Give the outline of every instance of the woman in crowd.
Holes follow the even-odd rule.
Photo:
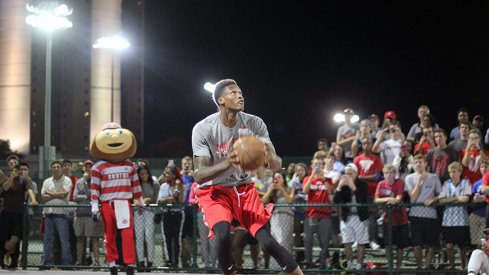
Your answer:
[[[185,218],[183,208],[179,207],[171,206],[163,208],[163,224],[165,239],[164,245],[167,251],[168,259],[167,267],[178,268],[178,263],[180,252],[181,237],[183,224]],[[173,165],[168,165],[163,172],[163,182],[160,188],[158,198],[158,204],[162,205],[171,204],[178,204],[184,202],[183,191],[183,187],[180,174],[177,167]]]
[[[284,206],[285,207],[275,206],[270,222],[271,230],[271,234],[277,241],[281,245],[290,252],[292,253],[292,249],[294,244],[293,234],[294,228],[294,216],[292,207]],[[294,202],[295,192],[295,188],[289,188],[285,180],[285,176],[279,171],[274,173],[272,183],[265,194],[262,199],[263,203],[266,204],[271,202],[277,204],[290,204]],[[270,265],[270,269],[279,269],[280,267],[272,257]]]
[[[147,258],[147,267],[151,268],[153,264],[154,252],[154,233],[155,229],[154,216],[155,216],[154,209],[148,207],[143,210],[145,211],[135,210],[134,217],[135,229],[136,247],[138,262],[138,270],[142,272],[144,269],[145,264],[144,259],[144,248],[146,244]],[[160,187],[159,183],[155,182],[148,167],[146,166],[139,166],[137,170],[143,194],[143,200],[145,205],[156,203]]]

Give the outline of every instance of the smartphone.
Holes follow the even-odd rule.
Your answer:
[[[320,163],[315,163],[314,166],[314,170],[320,170]]]
[[[482,238],[480,239],[481,245],[485,245],[487,242],[485,238]]]

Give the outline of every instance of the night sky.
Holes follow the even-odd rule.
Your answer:
[[[489,14],[487,4],[481,5],[480,1],[454,3],[427,1],[394,3],[377,1],[216,1],[146,0],[146,4],[145,137],[144,150],[148,155],[167,156],[179,156],[191,153],[191,131],[194,124],[215,111],[216,107],[202,85],[207,81],[213,82],[225,78],[234,78],[243,91],[245,99],[245,111],[259,116],[265,121],[278,154],[284,156],[300,156],[313,155],[317,137],[325,137],[331,141],[335,140],[337,127],[331,119],[334,113],[350,107],[362,118],[376,112],[381,117],[386,110],[395,110],[406,134],[413,123],[417,122],[417,107],[422,104],[429,105],[440,126],[450,131],[456,124],[456,110],[460,107],[469,107],[471,119],[475,114],[482,114],[488,121],[487,92],[489,85]]]

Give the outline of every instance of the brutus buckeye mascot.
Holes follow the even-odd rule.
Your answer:
[[[134,156],[137,148],[136,140],[132,132],[123,128],[118,123],[112,122],[105,125],[101,132],[97,133],[90,147],[90,153],[97,161],[91,171],[92,182],[91,187],[91,198],[92,218],[97,221],[101,218],[104,224],[106,253],[106,261],[109,265],[111,275],[116,275],[118,271],[116,264],[118,253],[116,241],[117,230],[121,230],[123,262],[127,265],[126,274],[130,275],[134,274],[134,268],[136,261],[134,245],[134,223],[132,213],[132,202],[142,209],[143,205],[142,192],[136,168],[129,158]]]

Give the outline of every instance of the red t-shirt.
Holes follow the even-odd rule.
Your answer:
[[[358,169],[358,176],[367,176],[375,174],[378,175],[382,170],[382,162],[379,156],[371,154],[372,155],[366,156],[363,152],[362,154],[354,158],[354,163]],[[374,196],[377,186],[378,181],[376,179],[374,180],[368,181],[368,192],[369,196]]]
[[[74,191],[76,187],[76,183],[78,180],[78,178],[74,175],[72,175],[69,177],[72,182],[72,187],[70,191],[69,201],[73,201]]]
[[[421,149],[419,153],[423,154],[421,155],[426,155],[431,148],[433,148],[431,144],[427,142],[423,142],[421,145]],[[418,150],[419,144],[420,143],[416,144],[414,148],[414,152],[416,152]]]
[[[468,166],[463,166],[463,170],[462,177],[465,178],[469,179],[470,183],[472,184],[478,180],[482,178],[482,176],[480,172],[480,160],[481,156],[480,154],[480,150],[472,150],[472,149],[468,152],[470,153]],[[463,159],[466,153],[466,149],[463,149],[460,153],[460,160],[464,160]],[[484,152],[487,156],[489,152],[486,150]]]
[[[379,181],[375,194],[375,198],[383,198],[390,197],[394,198],[400,195],[402,197],[404,190],[404,183],[402,179],[396,179],[393,185],[388,184],[386,180]],[[408,218],[405,206],[394,206],[392,214],[392,225],[395,226],[403,225],[408,223]],[[388,223],[388,214],[386,208],[384,219],[384,223]]]
[[[307,203],[330,203],[329,197],[328,184],[330,188],[334,188],[331,178],[313,178],[310,188],[307,194]],[[306,218],[324,218],[331,217],[331,211],[330,207],[318,206],[313,207],[306,207]],[[303,189],[304,188],[310,177],[310,176],[304,178],[302,185]]]

